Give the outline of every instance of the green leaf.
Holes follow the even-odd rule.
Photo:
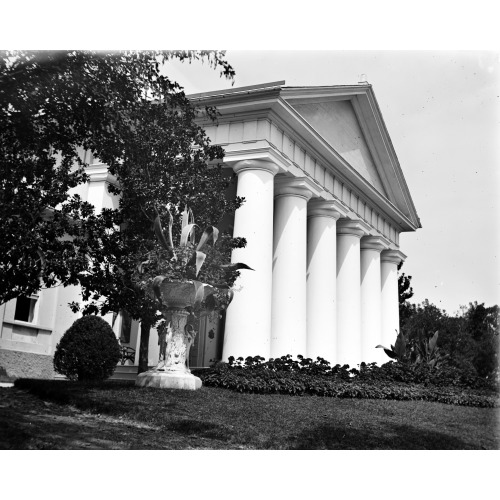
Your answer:
[[[381,345],[377,345],[376,348],[383,348],[385,353],[392,359],[397,359],[398,357],[394,351],[385,347]]]
[[[161,223],[160,218],[158,215],[155,219],[154,224],[154,230],[156,235],[159,242],[166,250],[173,251],[173,245],[169,244],[169,242],[165,236]]]
[[[200,270],[206,258],[206,254],[200,251],[196,251],[196,276],[198,276]]]
[[[228,273],[238,270],[243,269],[250,270],[254,270],[247,265],[243,263],[230,263],[232,264],[228,264],[217,266],[221,269]]]
[[[145,261],[141,262],[137,265],[138,272],[141,274],[143,273],[143,267],[151,262],[148,260]]]
[[[228,297],[228,302],[226,308],[229,306],[232,301],[234,297],[234,291],[231,289],[229,289],[227,293]]]
[[[204,230],[196,249],[201,250],[205,244],[207,244],[211,237],[214,246],[218,238],[219,232],[219,231],[216,227],[212,226],[210,226]]]
[[[194,239],[194,228],[199,226],[195,224],[187,224],[182,230],[180,241],[180,246],[183,247],[187,246],[188,241]]]
[[[173,221],[173,217],[168,207],[167,206],[167,211],[169,215],[169,219],[168,238],[168,242],[172,250],[173,256],[176,260],[177,258],[175,252],[173,249],[174,248],[173,241],[172,233]]]
[[[182,215],[181,230],[185,227],[190,224],[194,224],[194,215],[191,209],[186,205]]]
[[[432,353],[436,347],[438,339],[438,335],[439,333],[440,332],[436,331],[433,336],[430,340],[429,343],[429,348],[431,353],[432,355]]]
[[[400,332],[397,337],[394,348],[394,352],[396,355],[398,359],[403,359],[406,354],[406,344],[407,344],[405,335],[401,332]]]
[[[181,230],[182,229],[189,223],[189,213],[187,205],[186,205],[184,210],[182,214]]]

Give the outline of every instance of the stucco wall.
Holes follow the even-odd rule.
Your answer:
[[[294,107],[320,134],[334,149],[338,152],[368,181],[383,195],[387,196],[376,167],[374,163],[363,133],[357,119],[352,104],[348,99],[343,101],[328,101],[294,105]]]
[[[54,377],[55,373],[53,367],[53,356],[12,350],[0,349],[0,367],[4,368],[8,376],[16,378],[39,378],[50,379]]]

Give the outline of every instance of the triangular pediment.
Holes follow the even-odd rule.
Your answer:
[[[356,116],[351,100],[325,100],[320,101],[291,104],[293,108],[350,164],[356,171],[384,196],[388,197],[379,174],[361,127]]]
[[[276,151],[286,156],[281,168],[287,169],[289,159],[298,160],[297,165],[310,175],[315,176],[317,171],[307,169],[306,157],[328,169],[334,178],[349,189],[361,194],[364,199],[393,222],[399,231],[410,231],[421,227],[409,190],[374,94],[370,84],[303,87],[287,87],[284,81],[280,81],[226,90],[209,92],[190,96],[197,104],[216,106],[224,122],[216,139],[221,144],[237,144],[240,140],[245,146],[245,155],[250,154],[249,144],[254,144],[257,151],[265,151],[265,143],[257,145],[259,139],[267,141],[272,147],[273,160]],[[231,151],[232,159],[237,157],[236,151]],[[235,129],[231,136],[229,125]]]

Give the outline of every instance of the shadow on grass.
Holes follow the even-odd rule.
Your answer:
[[[131,448],[130,443],[122,442],[124,435],[122,427],[103,430],[101,426],[78,423],[74,423],[62,418],[52,418],[45,416],[38,417],[29,415],[25,416],[16,415],[17,419],[11,422],[4,422],[0,431],[0,449],[26,450],[33,449],[125,449]]]
[[[230,436],[225,426],[213,423],[200,421],[191,419],[185,419],[173,422],[168,424],[167,429],[174,432],[187,436],[194,435],[205,438],[216,439],[224,441],[230,440]]]
[[[342,426],[322,424],[312,429],[304,431],[294,438],[294,443],[290,449],[303,450],[340,449],[363,450],[370,449],[374,450],[381,449],[416,450],[478,449],[467,442],[455,436],[450,436],[444,433],[421,429],[410,425],[392,424],[387,424],[379,430],[354,428]]]
[[[89,411],[93,413],[103,413],[109,415],[120,415],[126,413],[130,410],[130,406],[126,400],[122,400],[115,398],[111,401],[101,400],[89,397],[91,392],[108,391],[111,389],[129,388],[131,384],[118,382],[105,385],[99,382],[91,382],[87,383],[77,382],[45,380],[29,379],[18,379],[15,383],[15,387],[21,389],[26,390],[30,393],[44,400],[53,402],[60,405],[71,405],[83,410]]]
[[[13,388],[3,390],[0,394],[0,449],[113,449],[130,448],[130,436],[141,445],[141,438],[145,431],[152,433],[145,425],[143,429],[130,428],[118,419],[104,422],[96,417],[81,413],[70,407],[58,404],[49,403],[26,392]]]
[[[269,396],[241,394],[221,389],[204,387],[199,391],[180,391],[137,388],[127,381],[84,384],[76,382],[20,379],[9,392],[0,393],[0,447],[14,448],[105,449],[227,449],[240,447],[258,449],[351,449],[355,450],[378,449],[499,449],[492,437],[495,433],[492,423],[494,410],[490,408],[468,408],[437,403],[366,400],[334,400],[330,398],[296,398],[280,395]],[[74,407],[90,413],[81,414]],[[1,428],[6,421],[6,430]]]
[[[170,417],[162,423],[148,422],[143,418],[138,420],[125,414],[117,418],[109,415],[118,412],[108,404],[92,401],[81,401],[86,410],[92,408],[92,413],[82,413],[74,408],[77,404],[72,394],[71,406],[55,402],[53,397],[49,403],[38,393],[36,396],[18,388],[13,388],[0,394],[0,449],[157,449],[226,448],[231,434],[224,425],[187,418]],[[93,414],[97,408],[111,410],[98,415]],[[58,395],[62,394],[60,386],[56,385]],[[78,392],[83,399],[82,390],[80,385]],[[41,383],[38,388],[45,386]]]

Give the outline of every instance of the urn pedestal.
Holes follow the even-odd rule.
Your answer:
[[[195,335],[192,328],[187,323],[189,313],[186,308],[194,306],[196,291],[194,283],[182,283],[164,282],[161,286],[162,298],[164,305],[163,316],[168,321],[166,336],[166,346],[163,359],[159,361],[158,365],[153,369],[138,375],[135,386],[171,389],[195,390],[201,388],[203,382],[191,373],[187,365],[187,360],[189,356],[189,351]]]

